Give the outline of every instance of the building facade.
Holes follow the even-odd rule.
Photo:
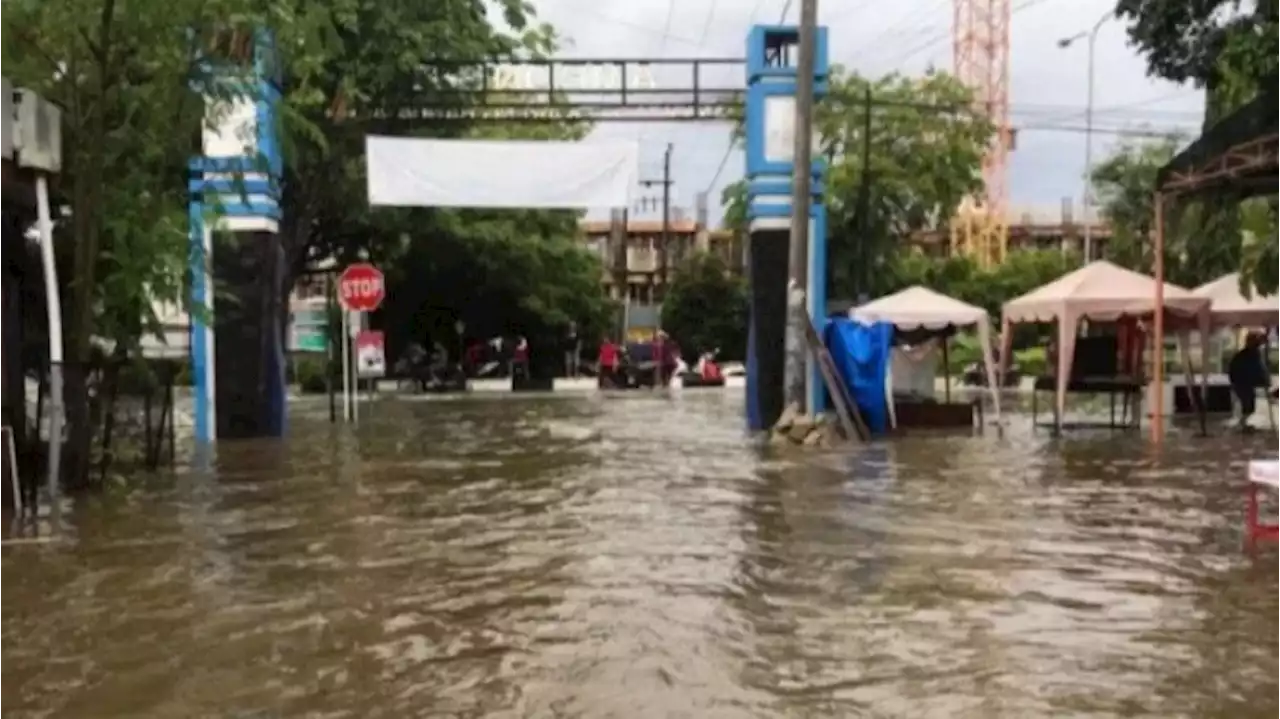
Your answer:
[[[1058,249],[1084,255],[1084,223],[1078,218],[1080,214],[1069,199],[1064,199],[1060,206],[1024,205],[1010,208],[1007,220],[1008,234],[1007,248],[1009,252],[1031,249]],[[910,243],[927,255],[939,257],[949,256],[952,251],[952,238],[949,228],[945,228],[919,233],[911,238]],[[1091,227],[1092,260],[1102,257],[1112,232],[1105,219],[1094,217]]]
[[[664,234],[662,221],[629,219],[625,212],[618,211],[610,220],[580,222],[581,237],[586,246],[600,257],[604,268],[601,281],[610,298],[623,306],[622,324],[628,337],[635,340],[648,339],[658,326],[659,309],[666,296],[666,291],[680,264],[697,252],[707,252],[719,256],[733,272],[742,273],[746,263],[745,246],[741,238],[727,230],[710,230],[698,221],[679,217],[670,221]]]

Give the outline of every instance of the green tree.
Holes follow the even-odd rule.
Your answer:
[[[1277,1],[1259,0],[1245,5],[1233,0],[1190,2],[1179,0],[1119,0],[1116,13],[1129,21],[1130,39],[1146,54],[1150,74],[1176,82],[1189,82],[1206,89],[1205,131],[1256,97],[1262,90],[1276,87],[1280,44],[1277,40]],[[1277,256],[1275,233],[1268,242],[1243,245],[1240,198],[1230,191],[1220,191],[1178,201],[1169,217],[1184,239],[1172,258],[1189,260],[1182,267],[1184,280],[1209,280],[1211,272],[1240,268],[1243,281],[1266,290],[1273,289],[1269,259]]]
[[[425,103],[443,111],[518,101],[518,97],[480,93],[485,65],[495,61],[545,56],[557,47],[553,28],[535,22],[532,6],[519,0],[392,4],[361,0],[319,4],[280,0],[291,9],[276,21],[284,47],[292,36],[309,52],[288,54],[284,62],[286,126],[290,139],[283,190],[283,241],[294,275],[316,260],[332,258],[343,264],[364,256],[390,268],[388,302],[382,319],[394,352],[406,340],[440,332],[462,318],[470,335],[515,331],[533,338],[573,321],[585,332],[602,329],[611,311],[601,288],[599,262],[578,243],[577,212],[368,208],[363,150],[365,135],[374,133],[452,138],[579,139],[591,127],[578,120],[514,123],[387,119],[413,116]],[[501,30],[490,15],[501,15]]]
[[[1235,0],[1204,0],[1196,3],[1183,0],[1119,0],[1116,5],[1116,15],[1129,21],[1128,31],[1131,41],[1146,55],[1150,74],[1175,82],[1189,82],[1212,88],[1228,76],[1244,74],[1253,88],[1242,93],[1247,99],[1270,83],[1274,87],[1277,62],[1277,1],[1259,0],[1245,5]]]
[[[993,319],[998,319],[1004,303],[1063,276],[1079,266],[1079,257],[1056,250],[1032,250],[1012,251],[1003,264],[984,269],[967,257],[932,258],[917,252],[901,253],[894,258],[886,277],[889,293],[918,284],[986,309]]]
[[[1091,173],[1091,182],[1103,215],[1109,224],[1112,235],[1106,246],[1105,257],[1119,265],[1148,274],[1152,265],[1150,241],[1154,218],[1153,189],[1158,171],[1173,158],[1180,145],[1175,138],[1157,141],[1121,143],[1105,160],[1094,167]]]
[[[692,357],[697,353],[719,349],[722,359],[741,360],[746,351],[749,305],[746,283],[742,278],[731,273],[726,263],[718,256],[700,252],[687,259],[676,271],[662,306],[662,326],[681,348],[686,357]]]
[[[403,234],[422,227],[431,210],[369,210],[365,196],[364,137],[372,133],[461,138],[475,132],[473,123],[450,120],[407,121],[427,103],[444,110],[469,107],[485,101],[480,92],[485,65],[496,60],[544,55],[555,47],[555,34],[548,25],[533,23],[533,6],[521,0],[387,3],[370,0],[339,0],[329,3],[274,0],[279,4],[273,20],[281,47],[304,49],[283,54],[284,126],[286,138],[286,173],[282,190],[282,239],[294,274],[318,258],[350,259],[362,253],[380,257],[395,251]],[[509,31],[500,30],[489,15],[496,11]]]
[[[68,283],[63,301],[68,437],[64,479],[72,487],[88,483],[90,446],[96,420],[91,413],[88,373],[101,345],[94,338],[108,340],[118,361],[135,353],[143,335],[157,328],[153,308],[156,301],[181,304],[188,257],[185,168],[193,149],[191,140],[205,120],[205,98],[218,102],[244,96],[245,84],[219,81],[237,60],[220,41],[229,19],[247,17],[254,5],[240,0],[175,0],[171,2],[99,0],[69,0],[53,3],[19,0],[6,4],[3,23],[5,74],[19,86],[32,89],[62,108],[63,167],[55,185],[54,207],[70,206],[70,220],[56,223],[60,275]]]
[[[387,301],[377,320],[389,333],[390,352],[398,353],[407,342],[452,337],[454,321],[463,320],[469,337],[523,334],[536,344],[552,343],[571,321],[587,341],[609,330],[615,310],[602,289],[603,268],[598,257],[589,252],[578,239],[575,212],[506,211],[502,212],[459,211],[437,213],[430,227],[406,236],[407,248],[389,268]]]
[[[981,159],[994,130],[988,121],[971,110],[972,92],[951,75],[932,71],[919,79],[893,74],[872,80],[836,67],[830,82],[830,91],[817,108],[817,130],[822,140],[820,151],[830,162],[825,199],[828,216],[830,295],[852,297],[862,290],[874,296],[887,290],[890,264],[911,234],[944,226],[963,197],[982,188]],[[741,183],[725,190],[726,225],[745,221],[745,192]]]

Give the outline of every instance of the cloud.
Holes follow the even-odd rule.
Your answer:
[[[1088,93],[1088,44],[1081,39],[1065,49],[1058,46],[1058,39],[1086,31],[1114,6],[1114,0],[1012,0],[1009,94],[1013,124],[1020,129],[1017,150],[1011,155],[1008,179],[1011,206],[1059,207],[1063,197],[1080,197],[1085,155],[1085,109]],[[778,23],[785,0],[539,0],[536,4],[539,18],[554,25],[565,40],[564,56],[586,58],[742,58],[748,29],[754,24]],[[829,28],[831,60],[865,74],[920,73],[931,65],[950,70],[952,0],[902,0],[895,4],[847,0],[819,0],[819,21]],[[1145,126],[1159,129],[1182,128],[1193,134],[1203,108],[1203,93],[1146,77],[1144,58],[1128,46],[1122,22],[1110,19],[1098,32],[1095,55],[1093,158],[1103,158],[1118,140],[1117,131]],[[691,208],[696,193],[710,189],[713,221],[719,219],[719,191],[743,175],[744,162],[740,152],[731,153],[717,181],[712,184],[730,141],[726,123],[605,123],[595,132],[602,136],[633,136],[642,139],[641,175],[648,178],[660,174],[663,149],[671,142],[674,202]],[[715,82],[743,82],[740,68],[726,68]],[[795,22],[800,0],[794,1],[787,21]]]

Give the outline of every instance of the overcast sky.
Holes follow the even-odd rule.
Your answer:
[[[1009,184],[1011,206],[1058,207],[1063,197],[1080,198],[1085,152],[1084,115],[1087,93],[1087,45],[1082,40],[1063,50],[1056,40],[1087,30],[1114,6],[1114,0],[1012,0],[1010,105],[1013,123],[1019,130],[1017,151],[1011,157]],[[755,23],[772,24],[779,20],[786,0],[534,0],[541,19],[555,26],[565,41],[562,57],[635,58],[743,57],[747,29]],[[930,65],[951,70],[951,0],[819,0],[819,20],[830,29],[830,60],[869,76],[895,71],[917,75]],[[1183,128],[1194,135],[1203,105],[1203,92],[1146,77],[1143,59],[1127,43],[1123,25],[1110,19],[1099,32],[1096,53],[1095,126],[1094,157],[1103,158],[1122,128]],[[720,189],[743,176],[742,153],[734,152],[712,186],[729,142],[728,126],[720,123],[604,123],[596,132],[602,136],[632,136],[641,139],[641,176],[659,174],[665,143],[673,143],[673,173],[677,203],[691,207],[697,191],[712,190],[712,221],[718,221]],[[741,67],[726,71],[725,84],[742,82]],[[789,10],[788,22],[796,22],[799,0]]]

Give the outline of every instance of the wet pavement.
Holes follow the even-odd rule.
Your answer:
[[[1074,433],[1057,441],[1014,420],[1005,437],[920,436],[820,454],[773,456],[744,439],[740,393],[686,391],[678,396],[512,397],[445,402],[386,401],[371,409],[355,434],[328,425],[320,402],[299,406],[288,443],[224,443],[212,474],[188,471],[83,502],[68,512],[70,541],[5,548],[3,555],[3,708],[5,717],[617,717],[622,719],[744,717],[1275,717],[1277,713],[1277,562],[1273,548],[1252,557],[1241,549],[1244,460],[1274,451],[1274,436],[1176,437],[1158,457],[1134,433]]]

